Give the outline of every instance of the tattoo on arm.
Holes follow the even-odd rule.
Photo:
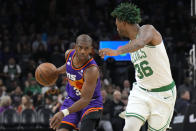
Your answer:
[[[129,53],[129,52],[133,52],[141,48],[145,45],[144,42],[136,39],[130,42],[126,45],[120,48],[119,49],[120,54]]]
[[[153,34],[154,28],[152,25],[145,25],[141,27],[138,34],[139,34],[139,37],[133,40],[128,44],[124,46],[123,46],[117,50],[120,54],[126,53],[133,52],[143,47],[147,44],[151,42],[153,38]]]

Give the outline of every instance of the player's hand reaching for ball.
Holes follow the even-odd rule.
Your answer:
[[[61,112],[56,113],[50,120],[50,128],[52,128],[54,130],[58,129],[64,116],[63,112],[59,111]]]
[[[120,54],[118,50],[113,50],[108,48],[104,48],[104,49],[99,50],[99,55],[103,58],[105,58],[103,57],[107,55],[110,56],[116,56]]]

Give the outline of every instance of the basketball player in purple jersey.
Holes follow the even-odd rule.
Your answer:
[[[92,40],[90,36],[83,34],[78,36],[76,40],[76,46],[74,50],[70,50],[66,51],[65,55],[66,63],[62,66],[57,69],[59,74],[67,73],[68,83],[66,89],[68,95],[65,99],[60,112],[56,113],[50,121],[50,127],[54,129],[58,129],[58,131],[72,131],[73,129],[77,129],[77,124],[81,121],[80,131],[93,131],[98,123],[100,118],[103,107],[101,93],[100,94],[101,85],[99,75],[99,70],[97,65],[94,59],[89,55],[92,50]]]

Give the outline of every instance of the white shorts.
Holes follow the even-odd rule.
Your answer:
[[[176,87],[175,87],[170,90],[162,92],[152,92],[146,91],[140,88],[136,83],[133,84],[133,88],[130,92],[129,98],[128,100],[128,104],[126,108],[126,117],[130,117],[131,116],[136,117],[143,121],[145,123],[146,120],[148,123],[148,127],[150,131],[162,131],[169,127],[169,124],[171,120],[173,114],[176,97]]]

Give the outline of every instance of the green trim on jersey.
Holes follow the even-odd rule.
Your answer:
[[[134,113],[126,113],[128,112],[125,113],[126,117],[132,116],[137,118],[143,121],[144,123],[146,121],[144,117],[138,114]]]
[[[152,48],[156,48],[156,46],[144,45],[147,47]]]
[[[151,89],[149,90],[144,88],[140,86],[139,87],[143,90],[150,92],[162,92],[167,91],[173,89],[174,85],[175,87],[175,82],[174,81],[168,85],[160,87],[160,88]]]

